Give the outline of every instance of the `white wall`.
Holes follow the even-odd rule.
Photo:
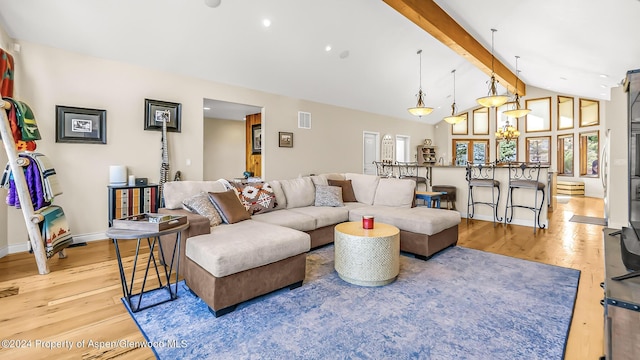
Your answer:
[[[245,145],[245,121],[216,119],[205,118],[204,122],[203,143],[204,148],[203,155],[203,180],[231,179],[241,177],[246,168]]]
[[[16,97],[28,103],[33,109],[43,138],[38,144],[38,149],[52,160],[65,193],[54,200],[65,209],[74,237],[83,239],[100,238],[107,227],[107,190],[109,165],[124,164],[138,177],[147,177],[152,182],[158,182],[161,161],[160,132],[143,130],[145,98],[182,103],[182,133],[168,133],[171,173],[180,170],[185,180],[200,180],[204,178],[203,113],[202,105],[205,98],[264,107],[263,130],[263,177],[267,179],[288,178],[307,173],[339,172],[361,172],[363,159],[362,131],[411,135],[412,155],[422,140],[434,136],[431,125],[332,106],[177,75],[113,61],[94,58],[22,41],[22,51],[17,56],[18,63],[16,77],[18,91]],[[107,110],[107,145],[55,143],[55,105],[63,105]],[[19,211],[10,208],[7,217],[7,231],[8,247],[15,246],[14,250],[23,249],[27,239],[26,229]],[[312,113],[312,130],[297,129],[297,111],[306,111]],[[278,131],[294,132],[294,148],[278,148]]]

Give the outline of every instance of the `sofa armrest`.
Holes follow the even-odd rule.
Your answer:
[[[196,236],[210,233],[210,223],[208,218],[188,211],[183,209],[172,209],[160,208],[157,213],[172,215],[182,215],[186,216],[190,226],[181,232],[181,240],[179,254],[180,254],[179,267],[179,273],[184,274],[184,268],[186,252],[186,242],[188,238]],[[171,264],[170,260],[171,254],[170,252],[173,247],[177,237],[173,234],[162,236],[161,235],[160,240],[166,260],[161,256],[160,260],[162,264],[169,265]],[[177,256],[174,260],[174,268],[177,260]]]

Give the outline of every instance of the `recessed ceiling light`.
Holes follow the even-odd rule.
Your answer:
[[[210,110],[210,108],[209,107],[205,107],[202,109],[206,110]]]
[[[603,88],[607,88],[607,86],[603,84],[601,84],[600,87]]]
[[[330,52],[332,48],[331,45],[327,45],[325,48],[325,51],[329,52],[329,50]]]
[[[560,77],[561,80],[567,80],[567,78],[565,77]]]
[[[607,78],[609,77],[605,74],[600,74],[599,76],[602,78]]]
[[[221,0],[204,0],[205,5],[209,7],[214,8],[218,7],[221,3]]]
[[[602,96],[606,96],[606,94],[604,93],[599,94]]]
[[[263,25],[266,27],[270,27],[271,25],[271,21],[268,19],[264,19],[263,21]]]

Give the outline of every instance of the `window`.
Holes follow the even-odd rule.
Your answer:
[[[482,107],[477,109],[473,110],[473,135],[489,135],[489,108]]]
[[[580,176],[590,176],[597,177],[599,174],[599,131],[594,131],[596,132],[581,133],[579,140],[580,168]]]
[[[468,162],[479,164],[480,163],[487,163],[489,160],[489,140],[485,139],[480,140],[472,139],[453,139],[453,154],[455,154],[455,158],[454,165],[463,166]]]
[[[497,140],[496,145],[496,152],[497,154],[496,159],[500,162],[510,162],[517,161],[517,157],[518,141],[514,140],[506,141],[508,140]]]
[[[573,134],[569,134],[567,135],[559,135],[558,138],[557,154],[558,164],[558,175],[565,176],[573,176],[574,161],[573,138]]]
[[[550,164],[550,148],[551,136],[545,136],[543,137],[526,137],[526,151],[527,149],[526,160],[528,162],[540,162],[544,164]]]
[[[599,124],[599,102],[594,100],[581,99],[579,100],[580,110],[579,115],[580,123],[580,127],[593,126]]]
[[[396,161],[401,162],[407,162],[411,161],[410,158],[410,137],[403,135],[396,135]]]
[[[557,120],[558,118],[557,130],[570,129],[574,128],[574,102],[572,97],[558,96],[557,99]]]
[[[467,135],[468,133],[468,113],[463,113],[458,115],[464,117],[464,120],[463,120],[458,123],[451,126],[451,133],[454,135]]]
[[[526,115],[525,122],[525,132],[530,132],[551,131],[551,97],[545,97],[547,98],[531,99],[525,100],[526,108],[532,111]]]

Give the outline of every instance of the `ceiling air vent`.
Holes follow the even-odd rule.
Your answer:
[[[311,129],[311,113],[305,112],[300,112],[299,110],[298,115],[298,128],[307,129]]]

